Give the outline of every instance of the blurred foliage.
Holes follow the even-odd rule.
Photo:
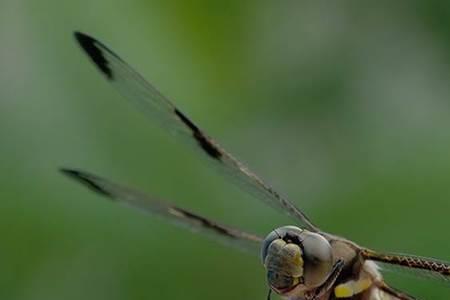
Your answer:
[[[222,182],[185,150],[145,120],[114,92],[84,57],[72,38],[73,30],[85,31],[103,41],[139,70],[211,134],[307,212],[323,228],[372,248],[450,259],[448,237],[450,202],[450,3],[440,1],[372,2],[349,1],[345,2],[207,1],[108,1],[2,0],[0,4],[0,137],[1,194],[0,209],[0,298],[9,300],[66,299],[263,299],[267,291],[264,272],[258,258],[241,254],[160,221],[108,203],[62,177],[57,171],[59,166],[79,167],[136,187],[223,222],[264,234],[290,221]],[[444,299],[450,295],[447,288],[432,282],[388,274],[389,281],[419,298]]]

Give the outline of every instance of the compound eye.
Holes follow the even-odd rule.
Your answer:
[[[320,285],[328,278],[333,266],[333,258],[331,245],[329,243],[324,237],[316,233],[308,232],[304,232],[302,244],[304,253],[303,252],[304,266],[304,283],[309,287],[315,287]]]
[[[275,240],[280,238],[276,232],[277,231],[271,231],[264,240],[262,244],[261,251],[261,255],[262,263],[265,264],[265,262],[268,252],[269,247],[272,243]]]

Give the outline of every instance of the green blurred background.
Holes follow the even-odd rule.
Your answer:
[[[225,223],[263,234],[290,221],[224,182],[183,147],[175,143],[130,106],[105,82],[75,44],[71,31],[82,30],[105,42],[178,104],[192,119],[302,208],[322,228],[372,248],[450,259],[450,4],[439,1],[379,2],[227,1],[111,1],[1,0],[0,5],[0,199],[0,298],[9,300],[66,299],[264,299],[267,291],[264,272],[257,257],[236,252],[207,239],[104,200],[61,176],[56,170],[61,166],[81,168],[142,189]],[[387,273],[389,281],[423,299],[448,299],[450,292],[445,285]]]

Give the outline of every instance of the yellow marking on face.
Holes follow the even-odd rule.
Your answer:
[[[345,283],[341,284],[335,287],[334,291],[336,298],[347,298],[353,296],[362,292],[369,288],[372,284],[372,280],[369,278],[364,278],[357,280],[358,281],[351,280]]]
[[[281,239],[277,239],[272,241],[267,250],[267,255],[265,256],[264,265],[268,273],[267,273],[269,285],[277,289],[293,288],[302,282],[303,270],[304,263],[302,256],[302,250],[297,244],[289,243]]]
[[[303,263],[304,263],[303,261],[301,249],[299,250],[301,251],[296,252],[294,257],[293,260],[294,264],[299,267],[303,267]]]

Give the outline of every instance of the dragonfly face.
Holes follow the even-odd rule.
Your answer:
[[[211,138],[145,79],[116,54],[99,41],[83,33],[76,32],[75,37],[79,44],[106,79],[126,98],[133,103],[153,121],[181,141],[195,150],[201,157],[209,162],[232,182],[247,191],[258,199],[294,219],[300,227],[286,226],[273,230],[264,240],[257,235],[221,224],[191,211],[146,195],[138,190],[132,189],[84,171],[69,169],[62,169],[63,173],[101,195],[112,200],[143,210],[150,214],[161,216],[172,222],[208,235],[236,248],[243,249],[256,254],[260,252],[263,264],[266,269],[268,282],[272,290],[288,299],[325,300],[333,299],[398,300],[408,300],[415,299],[387,285],[378,270],[376,263],[395,266],[450,283],[450,264],[442,261],[408,255],[381,253],[359,246],[350,241],[321,231],[295,204],[284,198],[241,162],[222,148],[216,141]]]
[[[295,288],[296,292],[309,290],[317,287],[324,283],[333,269],[333,258],[331,246],[327,240],[319,234],[303,230],[295,226],[285,226],[274,230],[266,236],[262,244],[261,258],[267,273],[267,279],[270,286],[274,291],[281,295],[286,295],[291,293]]]

